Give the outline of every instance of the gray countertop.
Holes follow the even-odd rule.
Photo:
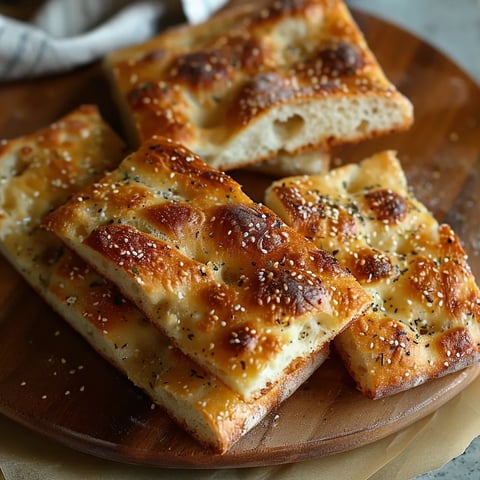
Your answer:
[[[428,42],[447,55],[480,84],[480,0],[347,0],[348,5],[357,7],[400,26]]]
[[[415,34],[446,54],[480,84],[480,0],[353,0],[349,0],[348,4],[386,19]],[[416,480],[436,480],[440,479],[457,480],[480,480],[480,437],[477,437],[471,444],[464,453],[438,470],[419,476]]]

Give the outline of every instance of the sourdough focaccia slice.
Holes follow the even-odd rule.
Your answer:
[[[104,176],[106,172],[116,167],[124,154],[124,144],[103,120],[95,106],[85,105],[73,111],[55,123],[30,135],[0,142],[0,248],[3,254],[23,272],[32,276],[31,281],[36,288],[42,288],[42,281],[47,281],[39,271],[38,275],[28,271],[35,270],[32,259],[40,258],[42,248],[30,234],[37,230],[43,216],[66,201],[73,192]]]
[[[322,176],[286,178],[273,184],[266,193],[266,202],[292,227],[335,255],[338,260],[349,269],[374,299],[373,308],[337,338],[335,344],[361,391],[371,398],[378,398],[398,392],[463,368],[480,359],[480,293],[458,237],[447,224],[440,225],[421,203],[412,196],[400,164],[394,152],[382,152],[358,164],[347,165]]]
[[[283,383],[254,402],[246,403],[235,393],[180,352],[155,328],[134,305],[123,298],[119,291],[76,255],[67,249],[55,235],[38,227],[44,215],[61,204],[84,185],[103,176],[104,170],[115,168],[122,156],[122,144],[112,131],[102,121],[95,108],[84,106],[50,127],[29,136],[2,142],[0,157],[0,249],[23,276],[46,301],[105,358],[127,376],[134,384],[142,389],[174,419],[202,443],[219,452],[225,452],[237,440],[254,426],[274,407],[287,397],[315,370],[328,354],[328,347],[316,357],[288,373]]]
[[[142,390],[174,420],[203,445],[219,453],[225,453],[237,441],[261,421],[269,412],[292,394],[321,364],[328,356],[329,350],[328,346],[318,355],[286,373],[284,381],[254,401],[246,402],[219,380],[172,346],[168,340],[132,303],[125,299],[117,289],[71,251],[59,249],[58,239],[51,233],[42,244],[46,250],[59,252],[57,257],[49,257],[50,264],[45,267],[52,270],[50,281],[42,293],[47,302],[69,322],[99,353],[128,377],[130,381]]]
[[[304,363],[310,363],[327,344],[370,304],[371,299],[348,272],[331,256],[285,225],[272,211],[255,203],[242,192],[240,185],[225,174],[208,166],[198,157],[181,145],[161,138],[153,137],[137,151],[127,157],[115,171],[77,195],[47,218],[45,226],[56,234],[70,247],[107,277],[167,335],[177,347],[247,400],[257,398],[273,386],[282,384],[294,365],[298,368]]]
[[[155,133],[180,142],[199,155],[212,166],[226,170],[256,163],[281,155],[295,161],[295,155],[310,150],[329,150],[331,145],[357,141],[409,127],[412,122],[412,105],[385,76],[342,0],[261,0],[226,9],[204,23],[173,28],[146,42],[112,53],[106,60],[106,69],[134,145],[139,144]]]

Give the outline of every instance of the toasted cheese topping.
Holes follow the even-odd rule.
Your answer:
[[[409,127],[412,121],[412,106],[387,79],[343,2],[339,0],[264,0],[223,10],[203,24],[173,28],[144,43],[112,53],[105,62],[135,146],[156,133],[179,141],[201,156],[206,162],[218,168],[229,169],[265,161],[279,155],[303,153],[310,150],[328,151],[331,144],[350,142]]]
[[[392,152],[383,152],[357,165],[348,165],[321,176],[290,177],[274,183],[267,192],[267,203],[289,224],[319,245],[332,253],[359,281],[375,297],[372,309],[337,338],[335,342],[360,389],[368,396],[376,398],[394,393],[465,367],[480,359],[480,294],[459,239],[449,226],[439,224],[421,203],[410,192],[399,162]]]
[[[292,363],[316,356],[328,342],[366,308],[371,300],[347,271],[331,255],[319,250],[302,236],[288,227],[271,211],[248,198],[237,183],[225,174],[206,165],[201,159],[179,144],[159,138],[153,138],[136,152],[126,158],[114,172],[72,198],[68,203],[49,216],[44,224],[118,286],[177,347],[223,381],[245,399],[255,398],[279,382]],[[166,224],[173,214],[176,220]]]

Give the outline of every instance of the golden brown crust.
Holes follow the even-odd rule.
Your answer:
[[[386,78],[344,3],[339,0],[264,0],[224,10],[203,24],[173,28],[144,43],[115,52],[107,58],[106,67],[135,146],[155,133],[179,141],[202,157],[207,163],[222,169],[230,169],[265,161],[283,152],[294,154],[306,148],[314,150],[328,150],[331,145],[359,140],[409,127],[412,122],[412,106]]]
[[[25,255],[29,258],[51,256],[55,259],[56,251],[53,247],[51,252],[38,251],[39,245],[31,239],[21,237],[23,232],[28,232],[37,228],[42,217],[68,199],[72,192],[85,186],[93,180],[99,179],[109,170],[114,168],[124,154],[124,144],[107,124],[103,122],[96,107],[91,105],[83,105],[49,126],[29,135],[9,140],[3,140],[0,144],[0,178],[0,237],[3,252],[10,258],[17,258],[20,263]],[[36,286],[42,282],[42,276],[39,271],[36,280]],[[35,266],[27,263],[23,268],[35,270]]]
[[[128,377],[133,383],[144,391],[181,426],[205,446],[219,453],[225,453],[238,439],[249,431],[266,415],[294,392],[328,356],[328,347],[319,355],[297,363],[285,376],[277,386],[253,402],[247,403],[225,385],[171,345],[167,338],[146,319],[143,314],[116,289],[114,285],[102,278],[89,266],[72,252],[67,250],[52,266],[53,274],[43,296],[72,326],[84,336],[95,349]],[[54,243],[58,240],[53,235],[48,239]]]
[[[144,316],[133,304],[127,301],[113,285],[97,274],[95,270],[61,244],[53,234],[37,228],[45,214],[57,207],[86,184],[99,179],[106,169],[117,165],[122,155],[122,143],[102,120],[95,108],[87,106],[80,108],[48,128],[27,136],[3,142],[0,157],[0,171],[3,179],[0,185],[0,249],[18,270],[46,301],[102,355],[145,392],[175,420],[205,445],[219,452],[225,452],[244,434],[252,428],[273,408],[295,391],[322,362],[328,354],[328,347],[323,351],[295,363],[278,384],[255,402],[247,403],[218,380],[178,351]],[[188,218],[188,210],[172,209],[166,216],[155,211],[155,218],[165,226],[177,215]],[[132,203],[141,203],[141,197],[132,188]],[[35,203],[27,201],[33,196]]]
[[[285,370],[294,362],[314,355],[369,304],[370,299],[353,278],[332,256],[317,249],[301,235],[284,225],[275,214],[247,197],[236,182],[225,174],[208,166],[183,146],[160,138],[153,138],[126,159],[114,172],[77,195],[47,218],[45,225],[118,286],[172,341],[176,346],[247,399],[256,397],[282,379]],[[176,222],[167,225],[173,216]]]
[[[412,196],[398,161],[393,152],[384,152],[366,160],[362,164],[343,167],[323,176],[294,177],[281,180],[272,185],[267,194],[267,204],[298,230],[335,255],[374,297],[373,309],[353,324],[334,341],[360,389],[369,397],[377,398],[392,394],[465,367],[480,359],[480,293],[468,264],[466,256],[458,238],[448,225],[439,225],[425,207]]]
[[[53,124],[30,135],[23,136],[19,139],[5,140],[0,141],[0,154],[3,159],[0,169],[2,178],[8,178],[12,171],[16,174],[7,187],[2,187],[0,217],[1,227],[4,232],[13,220],[9,212],[15,212],[19,219],[27,219],[37,213],[46,213],[54,202],[59,203],[66,200],[73,187],[80,188],[87,184],[87,179],[97,179],[116,166],[112,159],[119,159],[123,152],[123,143],[101,119],[97,108],[92,105],[83,105]],[[44,198],[39,193],[49,186],[50,195]],[[103,160],[98,161],[95,155]]]

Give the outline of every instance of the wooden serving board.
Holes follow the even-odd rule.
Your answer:
[[[73,331],[42,302],[5,261],[0,260],[0,413],[66,445],[87,453],[119,461],[173,467],[235,467],[286,463],[347,450],[376,440],[401,429],[438,408],[468,385],[479,372],[479,367],[473,367],[387,399],[372,401],[360,396],[336,356],[328,360],[305,385],[223,456],[212,455],[174,424],[139,391],[93,351],[83,339]],[[413,36],[385,22],[360,12],[353,13],[389,78],[415,103],[416,125],[408,132],[341,149],[334,153],[345,162],[357,161],[381,149],[397,149],[415,193],[433,212],[438,219],[450,222],[463,241],[476,277],[480,279],[480,227],[477,218],[480,189],[480,89],[465,73],[434,49]],[[0,137],[12,137],[33,131],[50,123],[82,103],[97,103],[106,119],[120,131],[120,123],[98,64],[64,75],[0,86]],[[247,172],[234,172],[247,192],[261,201],[263,189],[272,179]]]

